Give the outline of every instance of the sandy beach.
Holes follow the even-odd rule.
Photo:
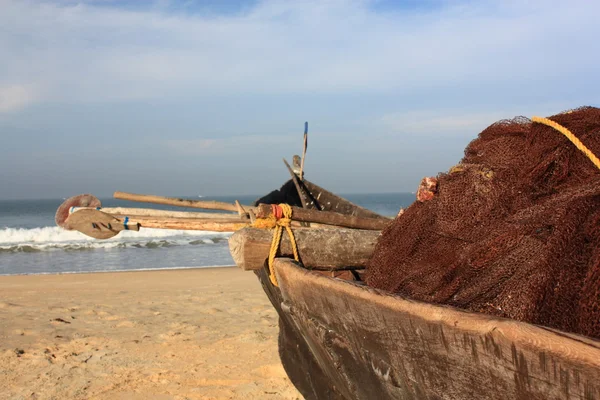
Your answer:
[[[231,267],[181,270],[53,275],[0,276],[0,399],[302,399],[300,395],[289,381],[278,358],[277,345],[277,316],[254,275]]]

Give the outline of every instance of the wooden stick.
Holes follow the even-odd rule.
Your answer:
[[[326,211],[321,211],[301,208],[292,206],[292,219],[296,221],[307,222],[312,222],[324,224],[357,229],[376,230],[383,230],[392,220],[376,218],[368,218],[346,215],[338,213]],[[256,218],[267,218],[272,216],[272,208],[270,204],[261,204],[257,207],[256,214]]]
[[[208,213],[196,212],[178,211],[162,210],[139,208],[113,207],[104,207],[99,210],[108,214],[114,215],[142,217],[142,216],[149,217],[162,217],[185,218],[219,219],[228,218],[234,218],[233,214],[223,213]],[[68,210],[70,214],[85,209],[98,209],[93,207],[72,207]]]
[[[238,211],[236,205],[217,201],[203,201],[174,198],[151,195],[137,194],[116,191],[113,196],[115,199],[119,199],[131,201],[168,205],[183,207],[206,209],[220,210],[236,212]],[[243,206],[247,209],[251,209],[253,207],[247,206]]]
[[[249,216],[247,212],[245,211],[244,207],[240,204],[238,200],[235,200],[235,204],[237,208],[239,216],[242,218],[249,218]]]
[[[140,227],[147,228],[172,229],[181,230],[215,231],[216,232],[234,232],[249,226],[248,222],[240,220],[239,217],[219,220],[217,219],[201,219],[179,218],[138,217],[132,216],[129,219],[134,223],[139,223]]]
[[[308,122],[305,122],[304,135],[303,151],[301,161],[300,173],[299,176],[301,180],[305,177],[303,175],[304,171],[304,164],[307,147],[307,140],[308,126]]]
[[[289,172],[292,180],[295,186],[302,203],[303,208],[310,209],[317,208],[317,206],[307,198],[308,194],[304,191],[302,187],[298,177],[293,171],[288,162],[287,162],[284,157],[283,161]]]
[[[373,231],[346,229],[321,229],[299,228],[294,230],[294,234],[302,263],[308,268],[331,269],[344,269],[363,268],[367,265],[381,231]],[[229,240],[230,252],[237,266],[245,270],[257,270],[263,268],[269,254],[273,233],[269,230],[254,228],[246,228],[234,233]],[[279,254],[284,257],[294,257],[288,235],[284,234],[280,245]]]
[[[226,218],[226,214],[222,219],[207,218],[209,219],[195,218],[175,218],[143,216],[129,216],[117,217],[95,209],[84,209],[70,214],[66,221],[71,228],[79,231],[89,236],[99,239],[105,239],[113,237],[123,230],[139,230],[139,227],[150,228],[227,232],[234,232],[249,226],[248,222],[241,220],[238,216]]]
[[[253,210],[249,210],[248,213],[250,220],[251,224],[254,224],[256,220],[256,218],[255,214]]]

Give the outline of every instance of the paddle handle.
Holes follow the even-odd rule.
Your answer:
[[[160,210],[143,208],[109,207],[71,207],[69,210],[69,214],[85,209],[92,209],[116,216],[129,216],[133,219],[140,217],[156,217],[177,218],[200,219],[213,219],[234,218],[231,214],[223,213],[214,213],[198,212],[180,211]],[[243,217],[234,217],[241,220]]]
[[[123,217],[119,222],[121,223],[110,224],[112,229],[110,230],[119,231],[129,230],[134,231],[139,231],[141,225],[137,222],[130,221],[130,217]]]

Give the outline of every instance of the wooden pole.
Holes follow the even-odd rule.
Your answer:
[[[293,171],[288,162],[287,162],[284,157],[283,161],[289,172],[290,172],[291,178],[295,186],[303,206],[303,208],[309,209],[310,208],[316,208],[316,205],[312,202],[309,201],[308,196],[302,188],[298,177]]]
[[[178,218],[143,216],[123,216],[119,217],[94,209],[83,209],[69,215],[66,222],[71,228],[92,237],[99,239],[107,239],[116,236],[120,231],[127,230],[139,230],[140,227],[149,228],[208,231],[223,232],[233,232],[249,226],[248,222],[241,220],[238,216],[219,219],[210,218],[206,219],[198,218]]]
[[[235,204],[237,208],[239,216],[242,218],[248,219],[249,217],[248,213],[245,210],[238,200],[235,200]]]
[[[226,213],[208,213],[196,212],[178,211],[162,210],[139,208],[113,207],[104,207],[99,210],[105,213],[118,216],[143,217],[161,217],[184,218],[218,219],[229,218],[235,218],[232,214]],[[69,214],[85,209],[98,209],[94,207],[73,207],[69,209]]]
[[[138,223],[141,227],[146,228],[172,229],[181,230],[215,231],[216,232],[234,232],[249,226],[248,222],[243,221],[238,218],[210,219],[172,218],[146,217],[140,217],[132,216],[128,219],[134,223]]]
[[[332,269],[364,268],[369,260],[381,232],[349,229],[330,229],[296,228],[294,233],[301,261],[306,268]],[[267,230],[255,228],[245,228],[234,233],[229,240],[229,248],[236,265],[244,270],[257,270],[262,268],[268,258],[273,234],[272,230]],[[283,257],[294,257],[288,235],[284,232],[278,254]]]
[[[373,218],[368,218],[346,215],[338,213],[326,211],[321,211],[301,208],[292,206],[292,219],[296,221],[305,222],[313,222],[317,223],[357,229],[376,230],[383,230],[391,221],[391,219]],[[272,216],[272,208],[270,204],[261,204],[257,207],[256,214],[256,218],[268,218]]]
[[[138,202],[142,202],[175,206],[182,207],[219,210],[238,212],[238,209],[236,205],[217,201],[204,201],[192,200],[151,195],[129,193],[117,191],[113,196],[115,199],[119,199]],[[244,206],[245,209],[253,209],[249,206]]]
[[[305,158],[307,147],[307,140],[308,126],[308,122],[305,122],[304,133],[303,151],[301,160],[301,164],[299,177],[301,180],[305,177],[303,175],[304,173],[304,166]]]

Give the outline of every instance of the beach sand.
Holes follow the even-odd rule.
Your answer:
[[[300,395],[289,381],[278,358],[277,343],[277,316],[254,274],[233,268],[211,268],[205,269],[0,277],[0,399],[302,399]]]

